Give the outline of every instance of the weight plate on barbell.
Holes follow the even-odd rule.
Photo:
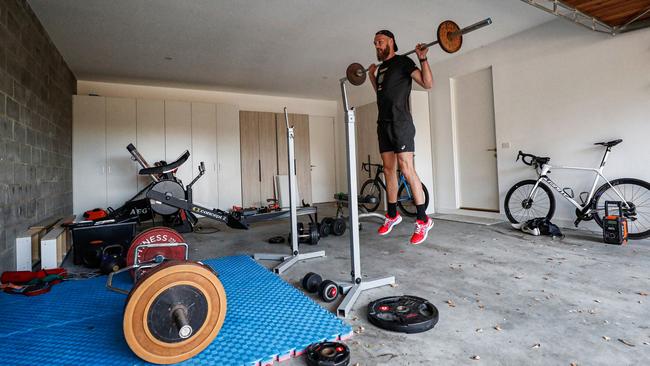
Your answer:
[[[346,76],[349,82],[353,85],[357,86],[361,85],[365,82],[366,78],[366,74],[365,69],[362,64],[356,63],[352,63],[347,67],[346,72]]]
[[[154,260],[157,256],[161,256],[168,260],[185,260],[186,250],[185,246],[155,247],[140,248],[137,253],[137,260],[136,257],[136,248],[143,244],[185,243],[183,237],[176,231],[170,228],[162,227],[155,227],[146,230],[137,235],[132,241],[126,256],[126,266],[131,266],[137,263],[141,263]],[[135,272],[131,271],[133,277]]]
[[[454,53],[458,51],[462,46],[463,41],[463,37],[460,31],[460,27],[454,22],[450,20],[446,20],[440,24],[437,30],[437,36],[440,46],[445,52],[450,53]]]
[[[211,343],[220,331],[226,315],[226,297],[224,288],[214,272],[208,267],[197,262],[171,261],[162,264],[152,269],[136,283],[128,295],[123,320],[124,337],[132,351],[139,357],[148,362],[163,364],[177,363],[188,359],[199,353]],[[164,324],[152,324],[150,320],[154,318],[160,318],[162,313],[177,310],[176,307],[162,306],[155,305],[160,301],[165,302],[164,297],[173,293],[182,297],[178,302],[187,308],[196,305],[204,309],[198,314],[192,314],[187,320],[192,332],[177,331],[178,338],[165,333]],[[167,327],[173,330],[178,325],[169,315],[153,322],[167,321]],[[196,315],[197,319],[192,320],[192,315]]]

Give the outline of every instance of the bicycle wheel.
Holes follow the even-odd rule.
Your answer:
[[[554,214],[555,206],[555,200],[552,192],[548,186],[540,182],[534,196],[529,201],[528,197],[537,182],[536,180],[525,180],[517,183],[507,192],[504,202],[504,207],[507,218],[512,223],[522,223],[534,218],[545,217],[550,220]]]
[[[367,179],[363,184],[360,191],[360,195],[362,198],[370,196],[371,197],[377,198],[376,203],[359,203],[359,205],[362,205],[368,212],[372,212],[376,211],[381,201],[381,187],[376,181],[372,179]]]
[[[408,183],[404,182],[400,187],[398,193],[398,201],[397,203],[399,207],[401,212],[408,216],[416,216],[417,212],[416,206],[414,201],[412,192]],[[425,208],[428,207],[429,199],[429,194],[426,186],[422,183],[422,188],[425,198],[424,202]]]
[[[631,208],[631,209],[624,213],[628,220],[628,237],[631,239],[642,239],[650,236],[650,183],[638,179],[630,178],[622,178],[611,181],[612,186],[618,191]],[[605,214],[604,205],[606,201],[621,201],[621,199],[610,185],[604,183],[596,192],[593,199],[592,209],[595,209],[594,218],[597,224],[602,228],[602,219]]]

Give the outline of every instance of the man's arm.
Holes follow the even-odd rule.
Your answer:
[[[370,65],[368,70],[367,73],[370,80],[372,84],[375,91],[376,93],[377,89],[377,84],[376,77],[375,73],[377,68],[377,65],[373,63],[373,64]]]
[[[414,70],[411,74],[412,79],[419,85],[426,89],[431,89],[433,85],[433,79],[431,70],[426,55],[428,51],[428,48],[424,48],[422,43],[416,46],[416,54],[420,62],[421,66],[421,70],[419,69]]]

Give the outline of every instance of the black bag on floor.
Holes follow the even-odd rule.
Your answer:
[[[552,223],[551,221],[544,217],[536,218],[527,221],[521,226],[521,230],[525,232],[529,233],[533,235],[548,235],[554,237],[563,237],[562,233],[558,226]]]

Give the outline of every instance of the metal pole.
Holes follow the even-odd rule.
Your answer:
[[[357,186],[356,157],[355,120],[355,111],[349,105],[345,83],[344,80],[341,84],[341,88],[346,117],[346,134],[348,166],[348,176],[349,220],[351,259],[351,276],[353,284],[359,284],[362,278],[360,262],[359,229]]]
[[[297,220],[297,194],[296,196],[297,188],[295,166],[294,161],[295,157],[294,140],[294,129],[289,123],[287,108],[284,106],[285,121],[287,129],[288,155],[289,186],[290,206],[290,220],[291,230],[292,254],[296,256],[299,252],[298,243]]]

